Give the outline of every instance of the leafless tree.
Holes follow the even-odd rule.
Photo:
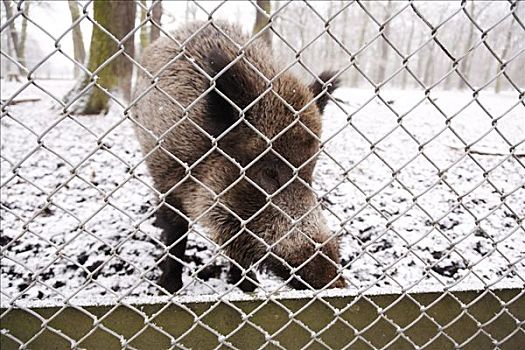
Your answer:
[[[410,24],[410,29],[409,34],[406,38],[405,49],[404,54],[407,56],[411,54],[412,47],[415,29],[415,23],[413,20]],[[404,71],[402,74],[402,78],[401,85],[403,89],[405,89],[407,85],[407,79],[409,75],[408,71]]]
[[[14,21],[11,21],[8,27],[9,34],[11,39],[11,43],[14,50],[14,54],[16,55],[16,59],[19,64],[18,68],[21,75],[25,75],[24,69],[21,67],[25,66],[25,61],[24,54],[21,47],[20,42],[19,34],[15,26]],[[3,2],[6,14],[6,18],[9,19],[13,17],[13,12],[10,1],[6,0],[3,0]]]
[[[162,4],[161,0],[157,0],[157,1],[154,0],[152,6],[152,14],[151,18],[152,22],[152,25],[150,29],[150,42],[152,42],[156,40],[160,35],[160,28],[163,11]]]
[[[515,17],[512,17],[511,24],[510,22],[509,27],[506,35],[505,42],[500,58],[503,60],[507,57],[511,44],[512,33],[513,25],[515,21]],[[502,74],[501,74],[497,77],[495,87],[495,92],[497,93],[501,92],[502,82]],[[498,74],[505,70],[505,69],[502,65],[498,65]]]
[[[93,72],[97,71],[97,86],[90,89],[88,96],[77,104],[76,112],[82,114],[97,114],[108,109],[109,96],[106,91],[113,91],[120,88],[124,98],[128,99],[131,91],[131,78],[133,65],[127,56],[134,57],[134,40],[133,35],[129,36],[134,27],[136,10],[135,3],[131,1],[109,1],[97,0],[93,2],[95,24],[93,28],[89,54],[88,71]],[[66,100],[70,99],[87,86],[92,80],[87,76],[66,96]],[[128,38],[123,42],[124,52],[107,64],[109,59],[118,51],[119,43],[124,37]],[[101,30],[99,26],[110,32],[115,38],[115,40]]]
[[[430,45],[426,59],[424,75],[423,76],[423,80],[427,86],[433,83],[434,76],[436,65],[434,60],[436,55],[435,52],[440,49],[433,40],[429,45]],[[444,17],[447,12],[445,8],[441,13],[439,19],[437,23],[439,24],[443,22]]]
[[[330,35],[325,35],[324,40],[323,61],[327,63],[325,69],[332,68],[334,53],[336,44]],[[331,19],[335,11],[335,3],[331,0],[327,5],[327,20]],[[327,29],[329,31],[333,34],[336,30],[332,20]]]
[[[377,82],[381,82],[385,79],[386,69],[388,64],[389,58],[389,47],[388,42],[384,39],[389,37],[390,33],[391,24],[385,22],[390,18],[392,14],[393,4],[391,0],[389,0],[384,8],[384,12],[383,21],[384,29],[381,36],[383,39],[380,43],[380,49],[378,65],[377,76]]]
[[[193,2],[189,1],[187,1],[186,4],[185,15],[185,19],[188,23],[188,21],[193,21],[196,19],[197,9],[197,8]]]
[[[150,36],[148,30],[149,29],[146,23],[145,23],[141,26],[140,31],[140,48],[141,50],[146,47],[149,43]],[[142,23],[146,20],[147,14],[147,4],[146,0],[140,0],[140,23]]]
[[[464,42],[464,46],[463,53],[466,54],[459,66],[463,76],[468,79],[471,75],[471,66],[472,54],[470,51],[474,48],[475,40],[475,33],[476,27],[474,23],[470,23],[469,30],[467,38]],[[486,5],[482,8],[476,12],[476,2],[471,0],[470,7],[470,16],[476,21],[491,4],[490,3]],[[457,88],[461,88],[463,85],[463,80],[458,78]]]
[[[79,23],[74,26],[72,32],[73,42],[74,60],[81,64],[85,64],[85,56],[86,56],[81,28]],[[69,0],[68,3],[71,16],[72,23],[75,23],[80,17],[79,11],[75,0]],[[79,77],[80,71],[79,67],[75,63],[74,70],[74,77],[77,78]]]
[[[21,29],[20,42],[19,46],[20,46],[21,57],[24,59],[24,64],[27,64],[26,59],[26,52],[27,32],[27,28],[28,22],[27,18],[29,17],[30,2],[25,0],[24,5],[24,10],[23,8],[24,15],[22,19]]]
[[[256,19],[254,25],[253,31],[254,35],[260,32],[260,31],[264,30],[263,35],[262,33],[261,38],[271,47],[272,45],[271,30],[265,27],[269,22],[268,16],[271,14],[271,4],[270,0],[257,0],[256,3],[258,8],[256,8]]]
[[[446,80],[439,85],[444,88],[465,87],[458,73],[474,85],[488,81],[494,76],[496,62],[491,51],[501,53],[505,50],[506,58],[513,57],[514,45],[517,49],[524,48],[523,32],[515,20],[513,29],[507,28],[508,22],[497,23],[508,14],[509,6],[518,19],[523,11],[512,2],[508,4],[478,1],[473,6],[470,0],[464,4],[452,2],[414,2],[389,21],[392,16],[405,5],[392,0],[381,2],[351,2],[312,2],[307,4],[303,2],[276,3],[277,8],[274,24],[276,30],[287,41],[275,40],[273,44],[279,55],[291,62],[299,52],[301,63],[309,70],[343,66],[349,59],[349,55],[358,53],[355,63],[368,78],[374,78],[377,82],[384,81],[391,67],[398,69],[402,61],[385,39],[406,55],[411,54],[409,65],[411,71],[427,84],[439,81],[448,73]],[[505,71],[516,84],[525,84],[525,75],[520,74],[520,57],[518,57],[505,67]],[[351,68],[341,76],[353,87],[363,80],[357,71]],[[408,88],[412,83],[407,71],[391,83]],[[454,72],[449,54],[459,60]],[[332,18],[328,28],[323,27],[322,18]],[[336,43],[328,33],[321,34],[327,28],[341,43]],[[433,36],[429,23],[438,30]],[[501,76],[500,88],[504,87],[505,78]],[[482,31],[490,29],[485,37],[481,37]],[[377,36],[377,29],[382,29],[382,35]],[[338,10],[346,5],[343,12]],[[338,50],[338,45],[346,47]]]
[[[361,17],[361,22],[359,26],[358,46],[358,50],[362,48],[365,44],[365,41],[368,24],[366,17],[362,16]],[[355,71],[352,82],[352,86],[357,86],[360,74],[358,71]],[[360,66],[364,69],[366,65],[366,60],[362,59],[364,60],[360,60]]]

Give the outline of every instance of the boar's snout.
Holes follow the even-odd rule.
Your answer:
[[[282,216],[274,222],[274,238],[276,242],[271,249],[275,257],[267,262],[267,268],[285,280],[289,280],[289,285],[296,289],[344,288],[346,284],[340,272],[339,243],[337,237],[334,237],[327,224],[321,209],[312,191],[296,184],[292,183],[288,189],[274,199],[275,203],[292,218],[298,220],[292,223]]]
[[[343,277],[339,275],[338,271],[339,257],[336,252],[332,249],[334,244],[329,244],[325,247],[328,249],[323,249],[317,252],[313,251],[309,258],[306,259],[300,266],[293,277],[290,283],[290,286],[296,289],[310,289],[333,288],[341,288],[346,287],[346,283]]]

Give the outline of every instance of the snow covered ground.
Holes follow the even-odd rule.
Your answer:
[[[515,154],[525,155],[525,108],[517,93],[480,93],[475,102],[470,93],[435,91],[426,100],[422,91],[385,91],[375,98],[372,90],[342,88],[335,94],[342,102],[337,106],[332,102],[325,114],[325,151],[317,164],[315,188],[324,201],[331,228],[341,236],[343,272],[353,290],[441,289],[445,286],[468,287],[499,286],[510,283],[523,286],[525,279],[525,157],[508,156],[511,147]],[[14,99],[37,98],[41,100],[8,106],[1,120],[1,298],[3,302],[15,299],[32,301],[70,298],[77,301],[95,297],[151,296],[160,294],[154,283],[161,272],[156,263],[161,254],[160,231],[153,226],[154,192],[130,123],[115,103],[106,117],[64,117],[48,92],[60,99],[71,85],[71,81],[39,81],[40,88],[29,85]],[[190,235],[186,258],[183,295],[239,292],[226,282],[227,265],[224,258],[213,258],[217,251],[207,238],[203,228],[197,227]],[[22,84],[2,81],[2,100],[8,99],[21,88]],[[261,289],[267,291],[279,288],[280,282],[270,276],[260,275]],[[465,144],[472,144],[469,156],[465,152]]]

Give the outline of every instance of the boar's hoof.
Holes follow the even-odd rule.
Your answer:
[[[228,283],[236,285],[244,292],[253,292],[258,286],[258,281],[254,272],[252,271],[248,272],[246,277],[242,277],[242,271],[238,267],[233,264],[231,264],[228,276]]]
[[[182,285],[182,280],[177,278],[171,274],[166,273],[168,272],[163,272],[159,279],[159,280],[158,284],[165,289],[170,293],[174,293],[181,289],[183,284]]]

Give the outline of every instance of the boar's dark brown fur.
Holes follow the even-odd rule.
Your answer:
[[[316,196],[311,189],[312,175],[320,146],[321,114],[328,100],[327,92],[332,92],[338,83],[326,84],[334,75],[325,72],[310,86],[304,84],[276,63],[268,47],[260,40],[251,41],[238,27],[219,21],[212,24],[192,23],[174,33],[173,38],[163,38],[155,42],[144,51],[141,63],[145,70],[139,74],[134,95],[136,102],[131,112],[137,134],[156,188],[159,192],[161,206],[157,212],[156,224],[164,229],[163,238],[170,251],[164,258],[160,285],[172,292],[182,288],[182,266],[189,220],[204,225],[224,253],[232,259],[231,278],[242,290],[249,291],[257,287],[253,268],[267,269],[287,281],[294,288],[342,287],[346,283],[338,276],[339,253],[338,241],[329,231]]]

